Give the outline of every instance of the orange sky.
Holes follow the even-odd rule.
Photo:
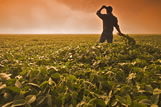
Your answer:
[[[0,0],[0,34],[9,33],[47,33],[102,33],[102,23],[100,19],[96,16],[96,12],[103,4],[107,5],[111,5],[114,9],[113,14],[118,17],[120,27],[123,33],[129,33],[153,33],[161,34],[161,0]]]

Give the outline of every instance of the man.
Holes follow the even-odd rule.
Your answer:
[[[110,6],[106,7],[104,4],[97,12],[96,14],[99,15],[97,16],[103,20],[103,31],[99,42],[102,43],[107,39],[108,44],[109,43],[112,43],[113,39],[113,27],[115,27],[118,32],[119,35],[122,36],[125,34],[121,33],[118,23],[118,20],[117,19],[112,13],[113,8]],[[106,9],[107,13],[108,14],[103,14],[101,13],[102,9]]]

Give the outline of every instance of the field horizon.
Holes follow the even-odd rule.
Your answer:
[[[14,40],[17,39],[22,39],[26,37],[32,39],[30,38],[35,38],[39,39],[48,38],[52,39],[57,38],[55,39],[61,40],[65,38],[67,39],[65,40],[71,39],[69,38],[76,39],[76,37],[82,40],[84,39],[85,40],[93,40],[98,42],[100,38],[101,34],[0,34],[0,39],[5,38],[14,38]],[[125,34],[128,35],[133,38],[137,41],[141,41],[139,42],[143,41],[154,42],[152,43],[157,42],[158,44],[161,40],[161,34]],[[117,35],[119,34],[114,34],[114,42],[117,41],[119,41],[121,37],[122,36]]]
[[[101,35],[101,33],[39,33],[41,34],[37,33],[16,33],[18,34],[14,33],[13,34],[11,33],[3,33],[5,34],[1,33],[0,35],[93,35],[91,34],[97,35]],[[153,33],[129,33],[124,35],[161,35],[160,33],[155,33],[157,34]],[[117,35],[117,33],[113,33],[113,35]]]

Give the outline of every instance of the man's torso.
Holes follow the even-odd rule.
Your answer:
[[[106,32],[112,33],[113,32],[113,28],[115,25],[116,23],[117,25],[117,19],[114,15],[113,17],[113,14],[104,14],[102,18],[103,22],[103,31]]]

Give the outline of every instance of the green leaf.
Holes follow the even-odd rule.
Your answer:
[[[47,70],[45,69],[41,69],[41,72],[46,75],[48,74]]]
[[[101,56],[97,56],[99,57],[96,57],[96,60],[101,60]]]
[[[48,85],[53,85],[53,83],[55,87],[56,85],[56,83],[51,79],[53,78],[49,78],[48,83],[50,84]]]
[[[108,84],[111,86],[113,86],[114,82],[112,81],[108,81]]]
[[[153,91],[154,96],[156,94],[161,94],[161,90],[157,88],[156,87]]]
[[[37,102],[37,106],[43,103],[46,98],[45,96],[41,96],[36,100]]]
[[[20,100],[15,100],[12,105],[11,107],[20,106],[26,105],[25,104],[25,100],[23,99],[18,99]]]
[[[93,98],[86,104],[88,105],[97,100],[97,98]]]
[[[112,96],[112,92],[114,91],[111,90],[108,95],[108,96],[105,97],[105,104],[107,105],[109,103]]]
[[[25,107],[31,107],[31,105],[27,103],[26,102]]]
[[[145,88],[145,90],[151,93],[153,93],[153,87],[150,85],[146,85]]]
[[[14,85],[16,81],[16,79],[11,79],[7,80],[6,84],[9,86],[12,85]]]
[[[118,100],[122,105],[127,106],[127,102],[126,101],[123,97],[116,95],[115,96],[116,100]]]
[[[13,74],[0,73],[0,82],[5,82],[7,80],[12,79],[9,77]]]
[[[112,89],[109,93],[108,97],[109,96],[110,99],[112,96],[112,91],[113,93]]]
[[[101,99],[97,99],[97,104],[101,106],[105,106],[105,101]]]
[[[142,99],[144,100],[139,101],[139,103],[147,105],[151,105],[151,101],[147,99]]]
[[[62,104],[64,104],[66,100],[70,98],[70,94],[69,93],[65,93],[65,97],[64,95],[62,99]]]
[[[13,103],[14,101],[7,103],[2,106],[3,107],[7,107]]]
[[[148,107],[144,104],[138,103],[139,102],[135,101],[134,100],[133,107]]]
[[[65,65],[67,67],[69,67],[70,63],[71,62],[66,62]]]
[[[152,96],[151,95],[150,99],[152,103],[153,104],[157,104],[159,100],[159,94],[156,94]]]
[[[131,103],[132,101],[130,96],[128,94],[127,96],[127,104],[130,105],[131,105]]]
[[[54,73],[52,76],[53,78],[58,79],[60,78],[60,74],[58,73]]]
[[[36,96],[34,95],[28,95],[25,99],[27,103],[31,104],[32,103],[36,100]]]
[[[72,96],[73,98],[77,98],[78,94],[78,92],[74,91],[72,94]]]
[[[153,104],[149,107],[158,107],[158,105],[154,104]]]
[[[77,80],[77,78],[73,75],[69,75],[69,78],[73,80]]]
[[[12,99],[12,93],[8,92],[6,92],[5,94],[4,92],[3,98],[6,99]]]
[[[31,70],[30,76],[31,74],[31,77],[37,76],[36,75],[40,72],[36,70],[32,71]]]
[[[53,96],[49,95],[47,97],[47,103],[49,107],[53,107],[52,101],[52,97]]]
[[[110,101],[110,99],[108,95],[105,99],[105,104],[107,105]]]
[[[112,107],[116,106],[116,105],[118,102],[119,101],[113,100],[111,104]]]
[[[59,70],[55,67],[53,66],[49,66],[51,67],[47,67],[49,74],[53,74]]]
[[[76,107],[77,102],[75,98],[74,100],[72,97],[72,103],[73,107]]]
[[[148,99],[148,97],[144,95],[140,95],[139,97],[138,95],[138,100]]]
[[[16,87],[21,88],[22,86],[22,84],[17,80],[16,79],[15,85]]]
[[[128,77],[126,78],[129,80],[136,78],[136,73],[130,73]]]
[[[9,86],[7,87],[6,88],[14,92],[15,93],[20,94],[20,90],[21,92],[20,88],[16,87]]]
[[[28,71],[26,70],[24,70],[21,72],[20,73],[21,76],[25,75]]]
[[[76,106],[77,107],[81,107],[87,102],[84,101],[79,102]]]
[[[140,71],[140,68],[138,67],[132,67],[133,71],[136,72]],[[136,63],[135,61],[134,64]]]
[[[40,89],[40,86],[38,84],[32,83],[27,83],[27,84],[32,86],[37,89]]]
[[[44,81],[44,82],[40,84],[40,87],[42,87],[48,84],[48,81]]]
[[[0,90],[6,88],[6,84],[2,84],[2,86],[0,83]]]

